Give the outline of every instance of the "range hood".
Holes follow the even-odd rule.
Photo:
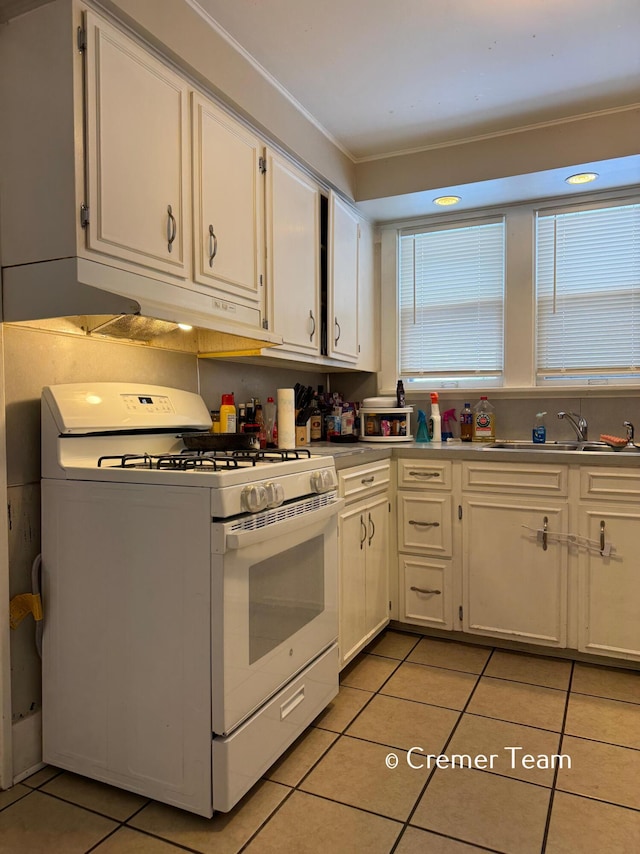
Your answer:
[[[211,296],[177,285],[121,270],[105,264],[77,257],[48,261],[4,268],[2,272],[2,321],[7,322],[24,322],[47,321],[54,318],[84,318],[76,325],[86,334],[96,334],[150,343],[176,330],[179,324],[188,324],[194,331],[187,346],[183,344],[178,349],[190,349],[204,357],[239,355],[258,355],[263,348],[282,344],[282,338],[261,328],[259,311],[216,296]]]

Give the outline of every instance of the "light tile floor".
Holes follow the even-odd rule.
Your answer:
[[[0,795],[0,854],[171,854],[180,850],[210,854],[326,854],[469,854],[484,851],[518,854],[623,854],[640,851],[640,672],[576,663],[388,631],[343,672],[339,696],[231,813],[207,820],[50,767]],[[454,757],[467,755],[476,767],[445,767]]]

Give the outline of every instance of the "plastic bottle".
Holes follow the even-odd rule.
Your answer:
[[[442,440],[441,415],[440,414],[438,393],[430,393],[431,405],[431,414],[429,420],[429,431],[432,442],[441,442]]]
[[[417,423],[416,442],[429,442],[430,438],[427,424],[426,413],[422,410],[418,410],[417,419]]]
[[[473,437],[473,414],[469,402],[465,402],[464,407],[460,413],[460,437],[462,442],[471,442]]]
[[[402,379],[397,381],[396,398],[397,408],[404,408],[406,404],[405,392],[403,383]]]
[[[219,410],[211,410],[211,416],[212,420],[211,433],[216,434],[220,434],[220,414]]]
[[[220,433],[236,433],[236,409],[233,394],[222,394],[222,404],[220,408]]]
[[[457,421],[455,414],[455,409],[452,408],[445,411],[442,416],[442,441],[446,441],[453,438],[453,430],[452,421]]]
[[[480,401],[474,406],[473,425],[473,441],[479,442],[495,440],[495,419],[494,408],[488,401],[487,396],[481,396]]]
[[[266,437],[267,447],[275,447],[276,443],[274,435],[274,431],[276,415],[276,405],[273,397],[268,397],[264,409],[264,417],[266,432]]]
[[[538,444],[546,443],[546,428],[544,419],[547,413],[544,411],[536,414],[536,418],[532,433],[532,442]]]

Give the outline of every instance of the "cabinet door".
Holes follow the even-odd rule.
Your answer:
[[[365,609],[366,623],[366,634],[374,637],[389,621],[389,558],[388,554],[389,540],[389,501],[386,493],[376,500],[369,503],[366,508],[367,545],[366,550]]]
[[[89,249],[180,277],[187,277],[189,228],[188,214],[188,91],[184,81],[131,40],[87,11],[87,83],[86,90],[87,128],[87,202],[90,215],[85,237]]]
[[[212,103],[194,93],[192,114],[193,132],[195,277],[198,282],[216,287],[226,294],[237,295],[253,302],[260,302],[262,295],[263,254],[262,215],[264,204],[264,178],[260,168],[260,160],[263,155],[263,145],[259,139]]]
[[[366,605],[365,600],[367,532],[366,512],[361,502],[340,514],[338,525],[340,557],[339,641],[341,665],[345,663],[356,654],[367,631]]]
[[[602,508],[582,507],[580,511],[580,534],[597,544],[591,548],[581,548],[579,554],[579,650],[585,652],[640,661],[640,574],[638,570],[638,532],[640,528],[640,507],[627,505]],[[602,555],[598,548],[601,535],[612,548],[609,555]]]
[[[567,548],[566,543],[554,538],[553,532],[566,533],[567,504],[562,502],[528,500],[511,495],[496,496],[468,499],[463,502],[463,587],[464,593],[463,630],[472,632],[557,647],[566,646]],[[546,549],[544,538],[536,533],[545,527],[545,518],[547,530]]]
[[[358,249],[358,356],[357,366],[360,370],[373,372],[380,371],[380,282],[375,272],[377,265],[376,258],[375,230],[373,225],[365,220],[361,219]]]
[[[328,255],[329,277],[329,295],[327,325],[327,337],[328,355],[334,358],[352,361],[356,361],[358,356],[358,263],[359,221],[355,213],[331,192],[329,206],[329,251]]]
[[[320,234],[319,224],[320,210],[319,187],[285,159],[270,152],[267,161],[267,233],[268,283],[270,291],[270,310],[272,331],[282,336],[285,348],[316,355],[320,352],[321,331],[319,274]]]

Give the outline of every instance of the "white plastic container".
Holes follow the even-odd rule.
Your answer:
[[[360,418],[361,428],[359,437],[361,441],[376,442],[400,442],[413,441],[413,437],[410,432],[410,417],[414,407],[384,407],[363,405],[360,410]],[[362,403],[366,404],[372,399],[367,399]]]

